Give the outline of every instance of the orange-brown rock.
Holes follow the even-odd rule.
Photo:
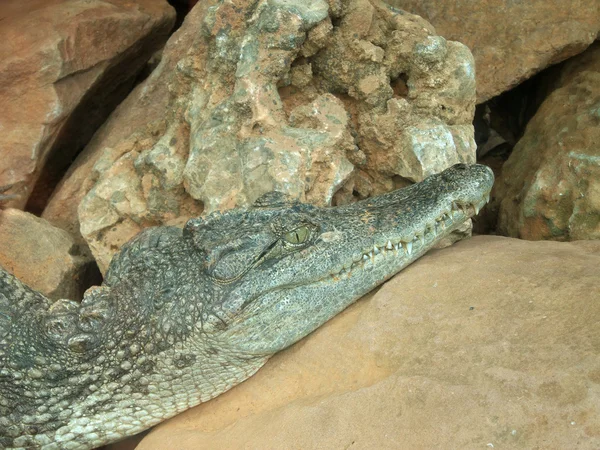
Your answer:
[[[82,298],[84,290],[91,284],[99,282],[99,274],[90,253],[85,251],[85,247],[76,244],[73,238],[65,231],[51,225],[46,221],[26,212],[15,209],[0,210],[0,265],[29,286],[54,300],[64,298],[73,300]]]
[[[595,40],[600,32],[600,2],[596,0],[578,0],[565,2],[561,0],[535,0],[519,1],[497,0],[473,1],[439,0],[385,0],[390,4],[419,15],[431,22],[441,36],[466,44],[472,52],[476,63],[477,89],[477,102],[481,103],[515,86],[545,68],[580,53]]]
[[[556,88],[544,101],[527,126],[526,130],[503,167],[501,175],[496,182],[493,194],[495,198],[491,206],[499,211],[497,232],[505,235],[535,240],[541,239],[558,240],[600,239],[600,43],[596,43],[582,54],[569,60],[553,74],[549,76]]]
[[[433,251],[395,277],[369,298],[363,299],[300,342],[276,356],[252,378],[215,399],[159,425],[139,443],[137,450],[170,449],[363,449],[498,448],[591,449],[600,447],[600,276],[600,241],[581,241],[572,243],[532,242],[500,237],[476,237],[446,249]]]
[[[3,0],[0,6],[0,93],[0,147],[2,151],[0,162],[0,186],[12,185],[8,193],[17,197],[7,202],[8,206],[22,208],[29,202],[28,209],[41,212],[53,188],[76,154],[87,142],[111,111],[130,91],[136,76],[146,61],[166,40],[174,21],[174,11],[164,0],[139,0],[127,2],[112,0],[31,1]]]

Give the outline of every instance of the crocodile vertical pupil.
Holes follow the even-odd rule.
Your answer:
[[[308,227],[304,226],[296,229],[292,231],[288,232],[284,235],[284,240],[289,243],[294,244],[302,244],[307,240],[309,233]]]

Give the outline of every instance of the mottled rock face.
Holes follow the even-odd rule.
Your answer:
[[[138,0],[134,3],[115,0],[30,1],[4,0],[0,6],[0,105],[0,147],[2,151],[0,162],[0,186],[11,185],[6,205],[22,209],[27,203],[30,210],[41,212],[52,190],[72,160],[119,102],[125,98],[143,64],[166,40],[175,18],[173,9],[163,0]]]
[[[466,47],[436,35],[430,25],[416,16],[395,10],[377,1],[359,0],[334,2],[316,1],[200,2],[166,46],[160,67],[124,103],[93,140],[57,192],[44,216],[58,222],[79,204],[79,224],[62,223],[67,229],[79,228],[103,270],[118,247],[145,226],[156,224],[181,224],[186,217],[250,204],[267,191],[285,192],[289,197],[317,205],[344,204],[418,181],[457,162],[473,162],[475,149],[472,125],[475,87],[472,57]]]
[[[385,0],[390,4],[422,16],[433,24],[441,36],[464,43],[473,53],[477,69],[477,102],[483,102],[511,88],[545,68],[580,53],[595,40],[600,30],[600,12],[597,0],[568,2],[560,0],[539,0],[517,1],[495,0],[476,1],[434,0]]]
[[[503,234],[526,239],[575,240],[600,238],[600,131],[600,45],[594,44],[589,50],[568,62],[554,76],[557,87],[545,100],[528,125],[524,135],[518,143],[504,166],[495,190],[493,208],[499,210],[498,231]]]

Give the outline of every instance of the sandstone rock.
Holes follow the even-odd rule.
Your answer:
[[[543,239],[558,240],[600,239],[600,128],[600,44],[594,44],[588,51],[566,63],[555,76],[557,88],[546,99],[528,125],[524,135],[517,144],[503,168],[502,174],[496,182],[493,207],[499,208],[498,233],[533,240]]]
[[[99,282],[99,274],[90,253],[82,252],[81,248],[66,231],[52,226],[48,222],[33,215],[16,209],[0,210],[0,265],[29,286],[54,300],[62,298],[73,299],[81,299],[84,291],[90,284]]]
[[[587,449],[600,448],[600,279],[597,268],[600,263],[600,242],[586,241],[572,243],[532,242],[500,237],[477,237],[443,250],[433,251],[391,280],[370,298],[358,302],[305,339],[275,357],[251,379],[211,401],[186,412],[156,427],[139,444],[137,450],[172,449],[400,449],[445,448],[470,449],[501,448]]]
[[[395,12],[390,7],[375,0],[346,0],[329,4],[323,0],[291,2],[199,2],[167,44],[160,66],[121,106],[98,133],[63,182],[43,215],[56,224],[79,204],[79,223],[60,223],[70,229],[80,228],[102,270],[120,245],[146,226],[165,223],[181,223],[190,216],[249,204],[269,190],[283,191],[293,198],[318,204],[343,203],[392,189],[397,179],[418,181],[457,162],[473,162],[475,153],[472,124],[475,88],[472,57],[465,46],[434,35],[431,26],[417,16]]]
[[[490,0],[473,2],[418,0],[385,0],[390,4],[419,15],[430,21],[435,26],[438,33],[446,38],[464,43],[473,53],[477,70],[477,102],[481,103],[515,86],[546,67],[564,60],[581,52],[596,39],[600,30],[600,5],[599,0],[567,2],[559,0],[538,0],[520,1]]]
[[[138,0],[131,2],[112,0],[33,1],[3,0],[0,6],[0,103],[2,107],[0,114],[0,146],[3,156],[0,162],[0,186],[11,185],[10,194],[14,196],[6,205],[22,209],[29,201],[28,209],[40,213],[54,187],[76,154],[86,143],[112,110],[129,92],[137,74],[151,54],[165,42],[174,20],[172,8],[164,0]]]

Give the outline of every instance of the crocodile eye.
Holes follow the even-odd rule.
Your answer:
[[[283,238],[287,243],[299,245],[297,244],[303,244],[308,239],[310,232],[308,226],[302,226],[291,231],[284,234]]]

